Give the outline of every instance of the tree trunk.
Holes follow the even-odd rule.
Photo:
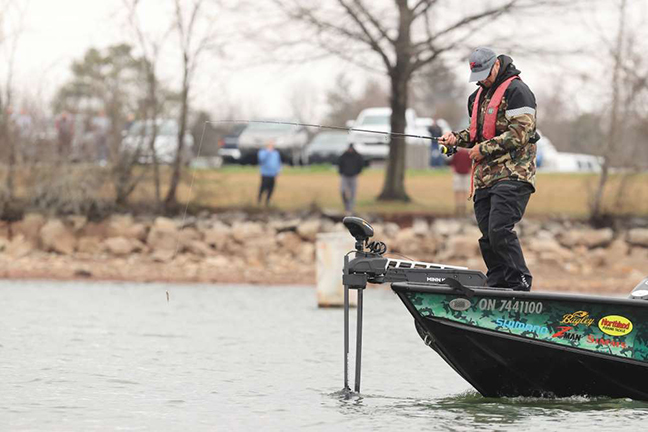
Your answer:
[[[155,144],[158,132],[157,127],[157,120],[159,113],[159,109],[156,91],[157,93],[156,77],[152,66],[149,63],[148,68],[147,76],[149,91],[150,107],[152,126],[151,134],[149,142],[149,149],[151,153],[154,173],[154,181],[155,191],[156,207],[160,208],[161,202],[160,177],[159,168],[159,164],[156,153]]]
[[[6,117],[3,128],[4,130],[2,134],[8,147],[8,160],[7,167],[6,188],[9,199],[13,199],[15,194],[15,184],[14,180],[15,176],[16,154],[15,137],[7,123],[11,121],[8,114]]]
[[[165,199],[165,207],[169,210],[176,206],[177,202],[177,188],[179,184],[182,164],[182,156],[184,152],[186,124],[187,123],[189,84],[189,69],[187,64],[185,62],[185,67],[183,79],[181,110],[179,121],[178,141],[177,152],[173,165],[173,170],[167,195]]]
[[[407,5],[407,0],[398,0],[399,14],[399,33],[395,45],[395,50],[397,54],[395,66],[390,70],[391,86],[391,94],[390,103],[392,111],[391,118],[391,133],[405,133],[406,121],[406,111],[408,104],[408,90],[411,73],[410,67],[411,63],[411,36],[410,31],[412,20],[411,11]],[[380,201],[394,200],[407,202],[411,200],[406,192],[404,183],[405,173],[406,140],[402,137],[391,136],[390,145],[390,152],[387,162],[387,166],[383,188],[378,198]]]
[[[410,201],[410,199],[406,192],[404,183],[405,173],[406,140],[402,137],[398,137],[392,136],[390,142],[390,149],[383,188],[378,200],[385,201],[389,200]],[[407,108],[408,80],[400,74],[397,69],[391,77],[392,84],[390,105],[392,110],[391,119],[391,131],[395,133],[405,133],[406,121],[405,113]]]
[[[603,155],[604,160],[601,171],[597,188],[591,201],[590,214],[590,221],[596,224],[602,221],[605,216],[603,206],[604,193],[609,177],[611,158],[617,150],[617,143],[622,141],[621,135],[624,128],[619,126],[620,118],[619,111],[620,107],[621,77],[624,37],[626,0],[622,0],[619,9],[619,26],[614,54],[614,60],[612,80],[612,94],[610,118],[610,125],[608,131],[604,154]]]

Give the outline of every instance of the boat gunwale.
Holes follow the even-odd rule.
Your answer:
[[[466,286],[473,292],[475,296],[499,297],[515,299],[526,299],[556,301],[567,301],[611,304],[644,308],[648,309],[648,301],[640,299],[619,298],[576,293],[565,293],[528,291],[516,291],[508,289],[498,288],[487,288],[475,286]],[[401,282],[395,282],[391,284],[392,291],[401,292],[415,292],[445,294],[453,294],[459,297],[468,297],[465,293],[454,289],[446,285],[431,283]]]

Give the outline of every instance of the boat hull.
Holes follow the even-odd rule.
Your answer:
[[[505,290],[474,289],[475,295],[471,299],[444,286],[419,286],[415,284],[399,283],[391,286],[415,318],[417,329],[426,343],[483,395],[488,397],[517,396],[545,397],[590,396],[627,397],[639,400],[648,400],[648,307],[645,301],[594,297],[535,293],[522,293]]]

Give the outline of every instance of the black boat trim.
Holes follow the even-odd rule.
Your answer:
[[[648,309],[648,302],[640,299],[616,298],[578,294],[514,291],[509,289],[495,288],[487,288],[476,286],[469,286],[475,295],[493,297],[504,297],[512,300],[521,299],[546,300],[553,301],[587,302],[607,305],[612,304],[627,306],[639,307]],[[391,284],[392,289],[397,292],[419,292],[426,293],[459,294],[459,292],[445,285],[429,283],[397,282]]]

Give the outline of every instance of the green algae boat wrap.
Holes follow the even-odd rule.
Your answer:
[[[438,318],[483,329],[564,346],[648,363],[648,308],[642,306],[634,306],[627,300],[611,303],[588,302],[585,297],[578,300],[558,300],[526,295],[518,297],[484,296],[477,295],[469,299],[453,294],[409,291],[405,296],[419,315],[424,318]]]

